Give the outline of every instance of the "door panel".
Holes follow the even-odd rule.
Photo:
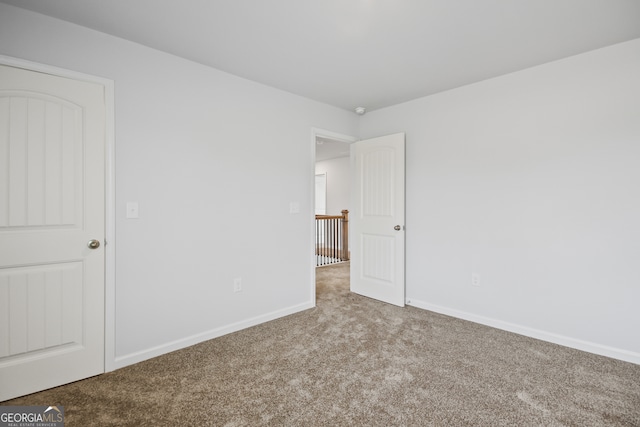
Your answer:
[[[4,208],[9,210],[9,216],[0,216],[0,227],[80,225],[76,223],[82,205],[77,203],[82,176],[81,164],[76,161],[74,152],[82,153],[82,110],[77,106],[60,99],[40,95],[14,91],[4,91],[0,96],[0,110],[4,113],[1,117],[0,128],[9,130],[0,137],[0,146],[4,146],[3,167],[8,173],[1,178],[0,184],[4,189],[0,203],[0,209]]]
[[[104,372],[104,248],[88,249],[87,242],[92,238],[104,243],[105,225],[104,203],[105,123],[104,86],[7,66],[0,66],[0,193],[0,401],[74,381]]]
[[[383,236],[372,234],[362,233],[361,238],[362,267],[361,270],[363,279],[374,281],[382,285],[389,286],[393,286],[395,277],[395,268],[394,264],[395,254],[395,236]]]
[[[391,135],[357,142],[351,145],[353,213],[350,218],[352,234],[351,259],[351,290],[359,294],[404,307],[405,295],[404,272],[404,188],[405,184],[404,165],[404,133]]]
[[[25,353],[45,350],[71,344],[82,344],[82,303],[83,299],[82,284],[82,262],[73,262],[53,265],[4,268],[0,271],[0,285],[1,311],[9,314],[9,322],[0,322],[0,337],[9,338],[0,341],[0,357],[14,356]]]

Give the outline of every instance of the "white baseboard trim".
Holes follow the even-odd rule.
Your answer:
[[[113,369],[117,369],[153,358],[161,355],[197,344],[212,339],[248,328],[263,323],[308,309],[312,308],[315,306],[311,301],[298,305],[279,310],[207,331],[144,350],[115,358]]]
[[[620,360],[640,365],[640,353],[633,352],[573,338],[532,328],[479,315],[411,299],[407,304],[408,305],[476,323],[534,338],[571,348]]]

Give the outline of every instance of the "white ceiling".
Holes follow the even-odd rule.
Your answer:
[[[0,0],[6,3],[69,21],[202,63],[233,74],[349,110],[364,105],[369,111],[620,42],[640,37],[640,0],[179,0]]]

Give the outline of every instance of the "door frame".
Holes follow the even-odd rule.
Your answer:
[[[310,179],[311,196],[311,201],[310,212],[315,212],[315,174],[316,152],[316,140],[318,137],[330,139],[350,144],[360,140],[357,137],[339,133],[320,128],[312,127],[311,132],[311,166],[312,170],[309,175],[313,179]],[[310,282],[310,299],[312,306],[316,307],[316,277],[315,232],[315,214],[310,220],[310,233],[311,237],[310,264],[312,266]]]
[[[48,74],[60,77],[100,84],[105,88],[105,292],[104,301],[105,305],[104,356],[104,372],[114,371],[115,367],[115,236],[115,114],[114,81],[112,80],[50,65],[30,61],[0,54],[0,64]]]

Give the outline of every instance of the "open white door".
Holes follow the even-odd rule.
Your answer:
[[[8,66],[0,66],[0,401],[78,380],[104,372],[105,212],[105,110],[104,86]]]
[[[351,238],[351,252],[350,283],[351,291],[369,297],[400,306],[405,306],[405,274],[404,269],[405,233],[404,229],[405,211],[405,133],[400,133],[357,142],[351,145],[352,197],[350,220]]]

